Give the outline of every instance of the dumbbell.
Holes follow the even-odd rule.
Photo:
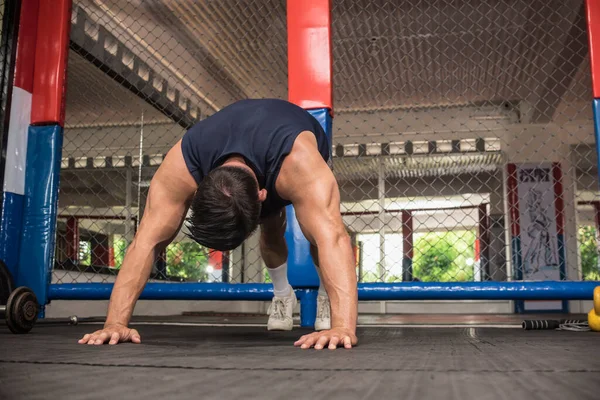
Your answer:
[[[588,323],[591,330],[600,332],[600,286],[595,288],[593,298],[594,306],[588,314]]]
[[[39,309],[38,301],[33,291],[26,287],[20,287],[10,293],[6,305],[0,305],[0,317],[4,318],[10,331],[17,334],[28,333],[33,327],[37,320]]]

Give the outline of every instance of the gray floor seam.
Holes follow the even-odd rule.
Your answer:
[[[498,369],[494,370],[488,369],[484,369],[475,371],[467,369],[445,369],[423,368],[394,368],[390,369],[380,368],[283,368],[279,367],[273,368],[256,367],[250,368],[239,367],[195,366],[162,365],[142,364],[89,363],[75,362],[45,361],[11,360],[4,360],[0,359],[0,364],[19,364],[42,365],[65,365],[76,366],[132,368],[173,369],[198,370],[235,371],[294,371],[303,372],[307,371],[316,372],[409,372],[436,372],[445,373],[449,372],[460,373],[521,373],[525,372],[534,373],[600,373],[600,369],[565,369],[561,370],[555,369],[514,369],[506,370]]]

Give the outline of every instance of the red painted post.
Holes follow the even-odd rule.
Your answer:
[[[21,88],[29,93],[33,92],[34,69],[35,63],[35,54],[37,35],[38,18],[39,0],[23,0],[20,13],[20,21],[17,50],[17,56],[15,62],[15,71],[14,86]]]
[[[590,62],[592,81],[593,97],[597,99],[600,98],[600,0],[586,0],[586,8],[587,26],[589,45]]]
[[[66,91],[66,72],[68,55],[71,12],[72,0],[40,0],[39,7],[39,15],[35,53],[36,62],[34,76],[31,121],[32,125],[57,124],[64,127],[65,103],[64,98]]]
[[[288,55],[288,77],[289,81],[288,92],[289,101],[294,103],[306,109],[313,109],[326,108],[333,111],[332,84],[332,53],[331,30],[331,0],[287,0]]]

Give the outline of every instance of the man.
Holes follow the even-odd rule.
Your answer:
[[[287,280],[287,248],[284,236],[286,222],[284,207],[292,203],[302,231],[311,244],[311,253],[321,279],[318,300],[317,332],[302,336],[294,345],[304,348],[350,348],[356,343],[357,285],[351,245],[341,217],[339,188],[328,164],[330,148],[322,127],[311,115],[301,108],[285,101],[270,99],[254,99],[234,103],[192,127],[168,153],[152,180],[144,213],[139,229],[126,254],[112,293],[104,329],[84,336],[78,343],[99,345],[104,343],[141,342],[140,333],[127,327],[136,302],[150,274],[156,255],[170,243],[181,227],[189,207],[191,212],[186,224],[190,237],[207,248],[222,250],[235,249],[261,225],[260,246],[261,254],[273,281],[274,296],[269,313],[268,330],[291,330],[296,297]]]

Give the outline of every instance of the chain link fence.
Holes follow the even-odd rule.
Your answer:
[[[57,283],[111,281],[118,272],[127,246],[132,240],[137,222],[141,219],[150,181],[166,153],[193,123],[212,114],[230,103],[243,98],[287,98],[287,52],[284,3],[280,2],[150,1],[146,2],[90,1],[74,1],[73,7],[67,90],[66,120],[59,204],[59,217],[56,259],[53,281]],[[204,281],[261,282],[265,279],[256,236],[250,239],[240,248],[227,254],[215,253],[201,247],[180,233],[155,264],[152,279],[167,281]]]
[[[358,276],[361,282],[506,280],[511,279],[598,279],[597,234],[598,194],[586,28],[583,1],[514,0],[510,1],[334,0],[332,7],[335,111],[333,139],[333,168],[341,190],[343,218],[355,246]],[[59,204],[58,237],[53,281],[59,283],[114,280],[142,213],[150,180],[167,152],[193,123],[242,98],[287,98],[287,48],[285,0],[216,1],[162,0],[124,2],[116,0],[75,0],[73,10],[67,89],[67,111]],[[263,282],[267,279],[255,236],[227,255],[208,251],[179,235],[155,264],[152,279],[167,281]],[[520,250],[511,246],[514,229],[520,229]]]
[[[590,241],[590,207],[584,204],[597,200],[597,172],[590,101],[591,91],[584,5],[582,1],[379,1],[333,1],[334,72],[336,115],[334,122],[335,172],[342,189],[344,220],[361,248],[359,270],[361,281],[457,281],[523,279],[577,279],[598,277],[595,244],[578,245],[578,238]],[[520,229],[520,249],[513,249],[521,258],[510,259],[511,223]],[[515,186],[511,187],[511,164],[515,166]],[[512,208],[519,218],[506,218]],[[564,221],[564,235],[559,222]],[[567,249],[563,260],[561,248]]]

